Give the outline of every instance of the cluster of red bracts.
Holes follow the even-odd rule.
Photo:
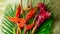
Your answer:
[[[43,3],[39,3],[37,6],[39,9],[39,13],[37,17],[38,17],[37,21],[32,31],[32,34],[34,34],[35,30],[46,20],[51,16],[51,12],[50,14],[47,10],[47,8]]]
[[[47,6],[46,8],[45,4],[41,3],[40,2],[37,6],[37,8],[39,8],[38,14],[35,19],[38,18],[35,22],[31,24],[27,24],[26,26],[26,30],[29,30],[33,28],[32,33],[34,33],[34,32],[37,28],[37,27],[41,26],[39,25],[41,24],[51,16],[51,12],[50,14],[47,10]],[[16,12],[15,17],[8,17],[10,21],[14,22],[14,23],[18,24],[18,27],[23,28],[24,28],[25,23],[26,25],[27,20],[34,16],[37,9],[36,8],[32,8],[28,13],[26,16],[26,19],[22,18],[20,18],[21,10],[20,4],[16,10]]]
[[[10,21],[11,21],[17,24],[19,26],[17,27],[24,28],[25,23],[26,25],[27,20],[34,16],[35,12],[36,12],[36,8],[32,8],[28,13],[26,16],[26,19],[22,18],[20,18],[21,10],[20,4],[16,10],[16,12],[15,17],[8,17]],[[29,30],[33,28],[35,23],[31,23],[33,24],[27,24],[26,28],[28,29],[26,30]]]

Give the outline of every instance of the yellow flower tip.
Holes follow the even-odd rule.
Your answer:
[[[9,19],[10,17],[9,16],[5,17]]]
[[[7,16],[6,18],[11,19],[9,18],[13,18],[14,17]]]
[[[30,8],[25,8],[24,11],[30,10]]]

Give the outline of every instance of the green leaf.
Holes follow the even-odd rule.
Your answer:
[[[3,26],[1,25],[2,28],[1,29],[4,34],[13,34],[13,29],[11,28],[16,28],[17,27],[16,24],[10,21],[9,20],[7,17],[8,16],[14,17],[13,16],[16,14],[14,13],[16,9],[16,5],[14,9],[13,10],[10,4],[6,10],[5,9],[5,13],[4,17],[3,22],[2,21]]]
[[[34,20],[34,17],[32,17],[29,21],[29,22],[27,23],[32,24]]]
[[[48,34],[50,32],[52,23],[53,22],[53,18],[52,17],[46,21],[41,25],[40,26],[36,31],[35,34],[46,34],[44,33]]]

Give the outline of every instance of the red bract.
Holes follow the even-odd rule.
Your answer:
[[[19,5],[16,10],[15,18],[16,17],[20,18],[18,17],[20,17],[21,9],[20,5]]]
[[[51,15],[52,14],[47,11],[47,7],[42,3],[40,3],[36,6],[39,8],[39,15],[37,16],[39,16],[35,25],[35,26],[32,31],[32,34],[34,34],[34,33],[37,28],[38,27],[46,20],[49,18],[50,18]]]
[[[32,34],[34,34],[35,30],[46,20],[52,15],[48,12],[43,12],[45,13],[40,14],[36,23],[35,26],[32,31]]]
[[[38,20],[39,19],[40,19],[40,23],[42,23],[49,18],[50,18],[51,14],[52,13],[46,12],[45,12],[40,15],[39,16]]]
[[[27,32],[27,30],[29,30],[33,28],[35,24],[36,23],[32,23],[32,24],[25,25],[24,34],[28,33]]]
[[[44,3],[38,3],[37,6],[39,8],[39,12],[40,14],[47,11],[47,8]]]
[[[42,23],[49,18],[50,18],[51,14],[52,13],[46,12],[44,12],[40,14],[38,18],[38,19],[40,22],[39,21],[38,25]]]
[[[33,28],[35,24],[36,23],[31,23],[33,24],[27,24],[26,26],[26,30],[29,30]],[[21,28],[24,28],[25,24],[24,23],[20,23],[17,25]]]
[[[36,12],[36,8],[32,8],[28,13],[26,16],[26,19],[29,19],[34,16],[35,12]]]
[[[44,17],[44,19],[48,19],[51,15],[52,14],[48,12],[44,12],[40,15]]]
[[[22,18],[10,17],[8,17],[10,21],[11,21],[17,24],[22,23],[26,23],[26,20]]]
[[[27,23],[26,22],[27,19],[29,19],[35,14],[36,10],[34,7],[32,10],[31,8],[31,11],[27,14],[26,19],[26,20],[24,18],[19,18],[20,14],[20,12],[19,14],[20,10],[16,11],[16,17],[8,17],[10,21],[11,21],[17,24],[18,27],[23,28],[24,28],[25,25],[23,25]],[[29,30],[33,28],[35,24],[31,23],[33,24],[29,24],[26,26],[27,30]]]
[[[41,14],[47,11],[45,10],[43,10],[39,9],[39,14]]]
[[[19,22],[18,27],[23,28],[24,28],[24,23],[20,23]]]
[[[43,10],[44,8],[46,11],[47,8],[44,3],[38,3],[37,7],[38,7]]]
[[[18,19],[13,17],[8,17],[9,20],[17,24],[18,23]]]
[[[26,21],[24,18],[18,18],[18,20],[20,23],[24,23],[25,25]]]
[[[35,24],[36,23],[31,23],[33,24],[29,24],[26,26],[26,30],[29,30],[33,28]]]

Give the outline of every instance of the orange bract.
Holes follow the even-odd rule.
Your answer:
[[[10,21],[14,22],[15,23],[19,22],[18,21],[18,19],[13,17],[8,17]]]
[[[19,23],[18,27],[23,28],[24,28],[24,23]]]
[[[28,13],[26,16],[26,19],[30,19],[33,15],[34,17],[35,11],[36,13],[36,8],[32,8]]]
[[[15,18],[16,17],[20,18],[18,17],[20,17],[21,9],[20,4],[16,10]]]
[[[31,23],[33,24],[29,24],[26,26],[26,30],[29,30],[33,28],[35,24],[36,23]]]
[[[26,20],[22,18],[10,17],[9,16],[9,20],[17,24],[18,23],[26,23]]]
[[[26,20],[23,18],[18,18],[18,21],[21,23],[26,23]]]
[[[26,30],[29,30],[33,28],[35,24],[36,23],[34,23],[26,25]],[[25,24],[23,23],[19,23],[19,25],[17,25],[21,28],[24,28]]]

